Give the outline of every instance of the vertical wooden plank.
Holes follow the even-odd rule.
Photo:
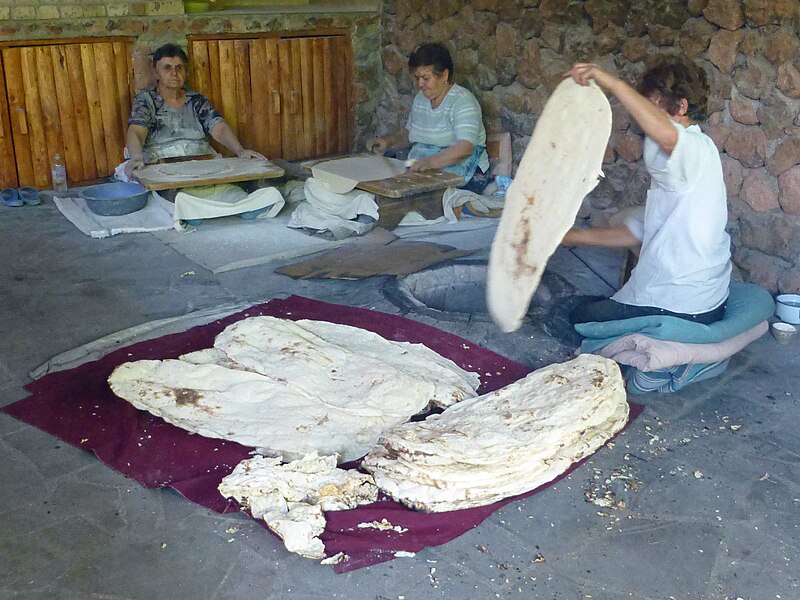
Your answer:
[[[87,98],[86,86],[84,82],[80,46],[76,44],[64,45],[64,51],[66,58],[66,72],[68,79],[67,84],[71,90],[73,112],[77,131],[77,140],[79,145],[82,164],[82,170],[85,180],[91,180],[97,178],[97,167]]]
[[[18,183],[17,173],[14,154],[13,139],[8,109],[8,104],[6,90],[6,83],[2,66],[2,61],[0,61],[0,187],[16,187]]]
[[[246,148],[253,148],[255,140],[255,134],[253,124],[251,87],[250,58],[249,49],[251,42],[247,40],[234,40],[235,86],[237,128],[240,140]]]
[[[37,71],[36,73],[42,111],[42,120],[44,127],[47,150],[45,158],[47,166],[43,175],[49,179],[50,171],[54,155],[58,152],[66,162],[66,157],[61,130],[61,123],[57,99],[58,93],[55,86],[52,61],[50,47],[44,45],[35,47]],[[72,164],[76,164],[73,155]]]
[[[265,74],[267,85],[265,89],[269,90],[270,116],[268,133],[270,153],[266,156],[283,157],[283,133],[281,124],[282,118],[283,103],[281,97],[278,41],[274,38],[264,39],[266,55],[266,64],[267,70]]]
[[[307,156],[315,156],[318,142],[319,134],[315,125],[313,83],[313,38],[302,38],[298,40],[300,55],[302,111],[298,118],[302,118],[303,124],[303,130],[302,153]]]
[[[344,49],[346,57],[346,83],[345,88],[348,101],[346,109],[346,143],[348,152],[353,152],[355,145],[355,105],[353,89],[353,76],[354,70],[352,42],[348,35]]]
[[[214,106],[223,115],[234,133],[238,135],[237,99],[236,94],[237,87],[236,76],[235,46],[233,40],[221,40],[219,43],[219,60],[221,104]]]
[[[80,52],[84,83],[86,91],[89,120],[91,127],[92,142],[94,147],[97,176],[108,173],[109,161],[113,161],[113,157],[109,157],[105,144],[106,135],[100,96],[99,83],[95,66],[95,58],[92,43],[80,44]]]
[[[123,161],[124,136],[120,124],[119,108],[117,95],[116,80],[114,72],[115,64],[112,43],[107,43],[92,43],[99,88],[99,94],[104,132],[104,138],[108,161],[108,171],[99,175],[110,175],[117,164]]]
[[[270,125],[273,117],[270,102],[271,97],[267,75],[267,67],[266,48],[263,40],[257,39],[251,42],[248,49],[250,76],[249,82],[250,88],[249,93],[251,98],[252,134],[252,148],[270,158],[269,141]]]
[[[291,40],[279,40],[278,45],[278,53],[280,77],[280,94],[282,102],[281,115],[281,124],[283,147],[283,158],[295,161],[298,157],[296,141],[296,134],[294,128],[292,110],[292,94],[293,90],[292,73]]]
[[[333,80],[334,76],[333,72],[334,64],[332,59],[333,47],[331,36],[323,38],[323,45],[324,101],[326,121],[325,132],[325,153],[330,154],[334,153],[337,145],[335,138],[337,128],[336,124],[337,110],[335,105],[333,92],[334,86]]]
[[[21,185],[32,185],[38,187],[49,187],[50,181],[50,167],[44,121],[42,117],[42,107],[38,85],[37,74],[38,67],[36,57],[36,49],[32,47],[22,47],[21,52],[23,81],[24,91],[24,106],[30,142],[31,160],[33,168],[33,181],[21,181]]]
[[[300,49],[300,39],[294,39],[292,45],[291,59],[292,69],[292,104],[291,109],[293,114],[292,117],[296,142],[296,150],[298,154],[297,158],[307,158],[312,156],[307,149],[301,149],[303,144],[304,134],[304,125],[302,117],[303,109],[301,64]]]
[[[351,72],[347,58],[347,38],[343,36],[336,36],[334,46],[334,60],[335,70],[338,75],[335,79],[335,101],[337,113],[336,152],[343,153],[349,151],[348,142],[349,129],[348,124],[348,116],[350,109],[350,100],[347,88],[351,77]]]
[[[221,84],[220,77],[220,67],[219,46],[217,41],[211,39],[208,43],[209,72],[210,88],[210,95],[206,95],[212,104],[218,111],[222,110]]]
[[[58,116],[61,126],[63,153],[63,157],[66,167],[69,182],[81,182],[87,179],[84,173],[82,156],[71,87],[67,70],[66,46],[58,44],[49,47],[53,76],[54,87],[57,92],[56,100],[58,109]]]
[[[131,108],[132,106],[132,101],[135,96],[136,91],[135,88],[135,81],[133,65],[133,45],[129,42],[125,43],[126,50],[125,54],[126,58],[126,73],[128,73],[128,95],[131,100]],[[128,117],[130,114],[131,110],[128,110]]]
[[[192,41],[192,57],[190,65],[191,71],[191,77],[189,82],[189,86],[196,91],[210,99],[211,99],[211,85],[210,81],[208,43],[202,40]]]
[[[313,87],[314,103],[313,107],[314,111],[315,142],[314,155],[321,156],[326,153],[325,144],[326,129],[325,124],[326,117],[325,113],[324,96],[324,60],[323,55],[324,49],[321,36],[312,39],[313,47]]]
[[[128,68],[128,62],[127,57],[130,56],[131,50],[129,43],[117,42],[112,43],[114,58],[116,82],[117,100],[123,144],[123,148],[125,144],[125,137],[127,130],[127,121],[131,111],[130,81],[132,78],[132,72]]]

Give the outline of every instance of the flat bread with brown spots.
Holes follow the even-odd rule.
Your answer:
[[[142,360],[119,365],[108,379],[114,394],[178,427],[208,437],[233,440],[291,460],[309,453],[337,454],[342,462],[356,459],[368,452],[385,430],[432,406],[445,407],[476,395],[479,375],[465,370],[421,344],[391,341],[367,330],[321,321],[305,320],[293,321],[264,316],[244,319],[226,328],[215,340],[214,347],[186,354],[177,359]]]
[[[610,135],[612,118],[610,105],[604,93],[592,82],[587,86],[581,86],[571,79],[565,79],[556,89],[545,106],[517,170],[514,181],[507,191],[505,205],[491,251],[487,280],[487,304],[493,319],[505,332],[515,331],[521,324],[550,257],[573,224],[584,197],[596,186],[602,173],[602,161]]]

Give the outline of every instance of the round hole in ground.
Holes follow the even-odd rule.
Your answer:
[[[442,265],[393,280],[385,289],[387,297],[400,308],[411,311],[432,312],[440,318],[452,315],[482,316],[488,318],[486,295],[487,266],[485,262],[469,262],[465,261]],[[544,312],[557,301],[575,295],[575,288],[559,275],[546,271],[531,301],[529,312]]]

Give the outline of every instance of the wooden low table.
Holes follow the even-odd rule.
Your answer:
[[[150,190],[155,191],[210,185],[277,178],[284,175],[284,170],[268,161],[257,159],[223,158],[215,158],[207,160],[194,160],[148,165],[136,171],[133,178]]]
[[[443,216],[442,198],[445,188],[463,185],[465,181],[463,177],[443,171],[436,170],[423,172],[408,172],[381,180],[363,181],[356,184],[356,188],[375,194],[375,201],[379,208],[379,216],[378,225],[388,229],[395,227],[408,212],[417,211],[429,220]],[[310,177],[312,167],[322,162],[352,156],[375,156],[367,153],[350,154],[305,161],[300,163],[304,173]]]

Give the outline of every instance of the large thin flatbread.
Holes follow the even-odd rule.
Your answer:
[[[476,395],[479,379],[423,345],[391,341],[372,332],[345,325],[309,320],[292,321],[263,316],[244,319],[229,326],[215,338],[214,347],[185,354],[180,359],[140,360],[119,365],[107,380],[115,394],[136,406],[190,432],[262,448],[270,454],[294,460],[316,450],[325,455],[338,454],[342,461],[352,461],[370,451],[384,430],[407,420],[430,405],[443,407]]]
[[[625,426],[629,412],[624,383],[618,367],[613,361],[584,353],[572,361],[546,366],[503,388],[449,407],[443,413],[419,422],[406,423],[386,432],[379,443],[364,459],[363,466],[374,478],[379,488],[400,502],[416,510],[439,512],[483,506],[536,488],[554,479],[573,464],[594,452]]]
[[[404,162],[393,158],[378,156],[357,156],[323,162],[313,166],[312,171],[314,178],[321,180],[330,191],[342,194],[352,191],[359,182],[380,180],[389,178],[407,172]]]
[[[504,209],[491,250],[487,279],[487,304],[492,317],[504,332],[516,331],[520,326],[549,259],[573,224],[583,199],[597,184],[602,173],[602,161],[611,131],[611,108],[605,95],[594,82],[582,87],[570,78],[561,83],[547,102],[520,163],[514,181],[507,191]]]

